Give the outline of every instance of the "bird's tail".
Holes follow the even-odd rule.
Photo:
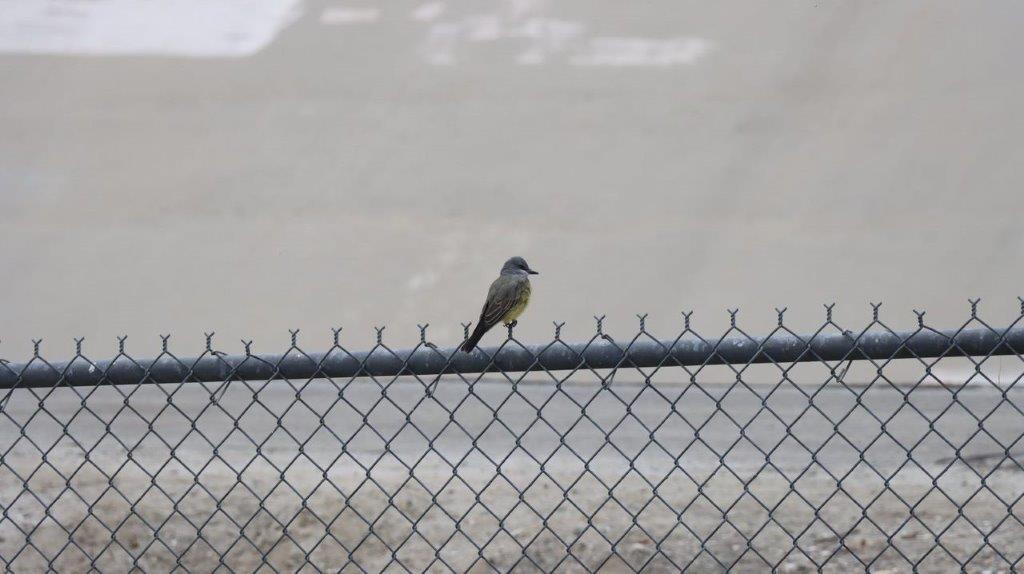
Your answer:
[[[477,344],[488,329],[482,322],[478,323],[473,332],[463,343],[460,347],[462,352],[469,353],[475,348]]]

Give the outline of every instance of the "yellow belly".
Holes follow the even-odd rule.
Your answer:
[[[506,326],[514,321],[524,312],[528,305],[531,292],[528,283],[526,287],[516,303],[505,315],[502,319],[502,321]]]

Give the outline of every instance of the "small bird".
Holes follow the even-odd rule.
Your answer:
[[[527,262],[521,257],[516,256],[509,259],[504,263],[499,276],[491,285],[478,322],[473,332],[460,347],[463,352],[468,353],[474,349],[482,336],[499,322],[503,322],[507,326],[515,326],[517,319],[527,307],[531,293],[531,286],[528,276],[539,274],[528,266]]]

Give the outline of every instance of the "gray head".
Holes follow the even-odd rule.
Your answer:
[[[516,256],[507,260],[504,264],[501,270],[501,275],[534,275],[539,273],[530,268],[525,260],[521,257]]]

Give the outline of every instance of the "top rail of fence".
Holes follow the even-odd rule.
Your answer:
[[[79,354],[70,361],[50,363],[38,354],[23,364],[0,363],[0,389],[153,383],[164,384],[234,380],[259,380],[455,374],[631,368],[728,364],[791,363],[814,361],[880,360],[969,356],[1016,355],[1024,354],[1024,327],[1013,325],[1001,328],[982,327],[939,331],[922,325],[916,330],[898,332],[886,329],[853,333],[849,331],[798,335],[781,326],[765,337],[749,336],[735,328],[721,338],[704,339],[688,328],[673,340],[657,340],[643,329],[629,341],[618,341],[600,332],[586,342],[568,343],[557,337],[550,343],[526,346],[511,336],[498,346],[480,349],[468,355],[453,348],[438,348],[424,340],[412,349],[392,350],[380,342],[369,351],[351,352],[336,344],[325,353],[305,353],[294,344],[286,353],[274,355],[243,354],[230,356],[208,350],[198,357],[179,358],[166,351],[154,359],[136,360],[122,352],[110,360],[94,362]]]

